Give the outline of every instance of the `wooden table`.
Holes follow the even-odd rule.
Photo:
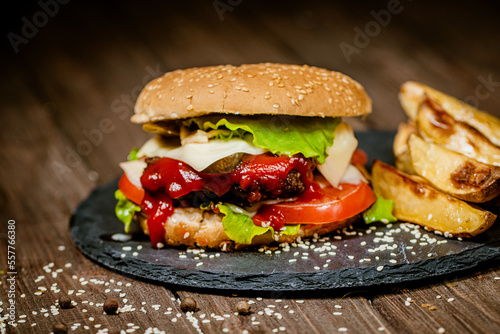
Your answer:
[[[2,315],[8,314],[9,277],[15,276],[16,326],[5,325],[8,333],[48,333],[56,322],[66,322],[71,333],[153,332],[152,326],[170,333],[337,333],[500,333],[500,272],[497,261],[486,268],[431,282],[367,290],[332,291],[300,298],[292,294],[265,294],[260,298],[222,293],[196,292],[141,282],[107,270],[83,256],[73,245],[68,230],[70,214],[93,188],[115,179],[120,173],[119,165],[132,147],[140,145],[150,136],[129,122],[136,96],[146,82],[166,71],[187,67],[229,63],[234,64],[268,61],[314,65],[342,71],[362,83],[374,101],[374,113],[364,121],[351,121],[356,130],[373,129],[394,130],[405,117],[397,101],[398,87],[406,80],[421,81],[500,116],[500,39],[499,10],[489,1],[464,5],[458,2],[425,4],[418,2],[354,2],[333,6],[328,1],[303,4],[296,2],[279,1],[272,4],[261,2],[218,0],[191,4],[176,2],[171,4],[128,2],[118,4],[76,3],[61,4],[44,9],[38,4],[5,12],[9,17],[4,35],[13,40],[3,49],[1,102],[0,196],[2,205],[1,222]],[[131,304],[135,310],[114,316],[104,315],[100,304],[108,298],[116,298],[122,306]],[[6,267],[9,225],[15,225],[15,269]],[[197,301],[199,309],[191,318],[182,313],[177,300],[190,296]],[[70,292],[77,305],[69,310],[59,310],[56,301],[61,294]],[[235,305],[242,300],[251,300],[253,314],[246,316],[234,315]],[[28,26],[34,22],[39,26],[32,30]]]

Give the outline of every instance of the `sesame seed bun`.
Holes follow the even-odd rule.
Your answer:
[[[136,123],[146,123],[158,121],[196,117],[208,114],[219,113],[244,115],[267,114],[283,114],[287,115],[332,117],[365,115],[371,113],[371,101],[360,84],[344,74],[312,66],[287,65],[281,64],[264,63],[236,66],[229,65],[194,68],[169,72],[147,84],[138,97],[132,121]]]

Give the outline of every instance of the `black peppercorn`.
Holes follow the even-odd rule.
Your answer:
[[[54,323],[52,330],[54,334],[66,334],[67,332],[67,326],[63,323],[56,323],[55,325]]]
[[[71,302],[72,302],[70,297],[69,296],[64,294],[60,296],[58,301],[60,308],[65,309],[69,309],[71,306]]]
[[[182,311],[184,312],[188,312],[192,311],[192,312],[196,311],[197,307],[197,303],[196,302],[193,298],[189,297],[185,297],[181,302],[180,306]]]
[[[107,299],[104,303],[103,308],[105,313],[109,315],[113,315],[116,314],[119,306],[117,301],[113,299]]]

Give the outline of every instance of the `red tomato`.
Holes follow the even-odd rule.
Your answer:
[[[133,202],[140,205],[141,204],[144,197],[145,192],[143,188],[139,188],[134,185],[128,178],[125,173],[124,173],[120,179],[119,182],[118,186],[121,191],[124,195],[128,199]]]
[[[360,165],[364,166],[367,164],[368,160],[368,156],[366,152],[361,149],[357,148],[354,152],[352,157],[351,160],[351,164],[355,165]]]
[[[357,185],[351,184],[340,184],[338,188],[329,185],[315,193],[313,197],[303,196],[296,201],[290,202],[286,202],[262,207],[258,214],[253,217],[254,222],[259,226],[263,222],[270,221],[270,218],[284,217],[282,223],[290,225],[303,223],[314,224],[318,224],[339,221],[352,217],[362,212],[371,206],[376,200],[375,194],[368,184],[361,182]]]

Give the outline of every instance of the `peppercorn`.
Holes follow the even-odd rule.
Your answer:
[[[250,313],[250,310],[251,306],[247,303],[249,302],[243,301],[239,301],[236,306],[236,310],[239,314],[244,315],[246,315]]]
[[[52,332],[55,334],[67,334],[67,326],[63,323],[57,323],[53,325]]]
[[[119,306],[117,301],[113,299],[107,299],[104,303],[103,305],[103,309],[105,313],[109,315],[113,315],[116,314]]]
[[[185,297],[181,302],[180,306],[182,311],[185,312],[192,312],[196,311],[197,307],[197,303],[196,302],[193,298],[189,297]]]
[[[61,309],[68,309],[71,307],[71,303],[72,303],[71,299],[68,295],[64,294],[60,296],[58,302]]]

